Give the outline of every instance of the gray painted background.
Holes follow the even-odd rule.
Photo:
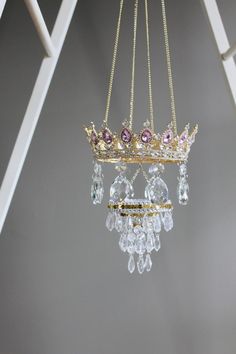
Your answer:
[[[118,247],[118,234],[108,232],[105,227],[106,207],[92,207],[89,196],[92,167],[91,154],[82,131],[82,125],[92,120],[97,123],[102,121],[118,6],[118,0],[81,0],[76,10],[50,90],[0,239],[0,354],[232,354],[236,353],[236,165],[235,161],[236,141],[236,116],[213,41],[200,2],[196,0],[168,0],[168,14],[175,80],[178,119],[181,130],[187,122],[200,124],[200,131],[192,151],[189,166],[189,176],[191,191],[190,205],[186,208],[177,205],[175,196],[177,172],[176,167],[168,167],[166,177],[175,206],[175,226],[173,231],[162,235],[162,251],[153,257],[153,268],[150,274],[130,276],[127,271],[127,256],[121,253]],[[9,0],[0,25],[0,176],[2,179],[44,53],[22,0]],[[159,2],[152,0],[150,13],[155,102],[160,130],[164,129],[169,117],[166,76],[161,35]],[[130,73],[130,31],[131,1],[126,1],[127,7],[121,37],[121,54],[119,58],[119,79],[115,84],[111,115],[112,127],[117,128],[128,112],[128,80]],[[138,122],[146,118],[146,85],[144,47],[144,22],[139,22],[137,101],[135,115]],[[219,4],[231,41],[236,37],[235,13],[236,5],[234,0],[219,0]],[[51,30],[59,6],[60,0],[40,0],[40,4]],[[105,167],[106,195],[115,173],[110,166]],[[143,191],[144,184],[141,178],[136,183],[136,191]]]

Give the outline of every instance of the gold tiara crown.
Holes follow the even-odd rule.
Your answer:
[[[91,125],[84,128],[87,134],[87,138],[90,144],[94,156],[98,161],[105,162],[115,163],[120,161],[128,163],[153,163],[157,162],[166,163],[179,163],[187,161],[191,146],[195,142],[195,137],[198,131],[198,127],[197,124],[191,132],[188,124],[180,135],[174,133],[173,126],[171,123],[162,134],[153,132],[148,123],[146,123],[144,128],[138,133],[134,132],[128,125],[124,124],[124,125],[119,133],[114,132],[107,126],[103,126],[98,132],[95,127],[95,126],[92,122]]]

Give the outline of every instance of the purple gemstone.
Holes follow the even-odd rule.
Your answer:
[[[172,130],[169,130],[165,132],[163,136],[163,140],[162,138],[164,144],[169,144],[173,138],[173,134]]]
[[[92,143],[96,145],[98,142],[98,138],[95,132],[93,131],[91,135],[91,139]]]
[[[152,139],[152,133],[149,129],[145,129],[141,134],[141,141],[144,143],[150,143],[150,142]]]
[[[110,130],[105,129],[102,134],[104,142],[108,143],[106,144],[111,144],[112,142],[112,136],[110,132],[108,131]]]
[[[181,144],[182,144],[186,141],[188,136],[187,133],[188,132],[183,132],[180,137],[179,142]]]
[[[129,143],[131,141],[132,137],[132,135],[129,129],[125,128],[124,128],[121,133],[121,140],[125,143]]]

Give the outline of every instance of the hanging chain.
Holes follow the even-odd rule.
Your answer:
[[[117,54],[119,42],[120,35],[121,21],[123,9],[124,0],[121,0],[120,3],[119,17],[118,20],[116,35],[114,47],[113,58],[112,63],[112,67],[110,77],[108,93],[107,100],[105,115],[104,124],[107,125],[109,116],[111,99],[112,91],[113,87],[114,77],[117,59]]]
[[[136,57],[136,47],[137,29],[138,12],[138,8],[139,0],[135,0],[134,15],[134,27],[133,44],[133,48],[132,67],[132,77],[131,81],[130,100],[130,116],[129,125],[130,129],[132,129],[133,121],[134,103],[134,93],[135,75]]]
[[[150,45],[149,26],[149,21],[148,4],[148,0],[145,0],[145,12],[146,28],[146,32],[147,50],[147,54],[148,74],[148,79],[149,99],[149,103],[150,117],[151,127],[154,132],[154,115],[153,102],[152,83],[151,64],[150,49]]]
[[[171,106],[172,120],[173,124],[174,132],[177,136],[177,126],[176,113],[175,100],[173,82],[172,70],[171,59],[169,42],[168,29],[166,11],[165,0],[161,0],[162,12],[163,21],[164,37],[166,54],[166,58],[168,75],[168,81],[170,94]]]

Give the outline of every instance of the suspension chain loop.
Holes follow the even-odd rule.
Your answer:
[[[148,81],[149,99],[149,103],[150,117],[151,127],[154,132],[154,116],[153,101],[152,82],[151,66],[150,47],[149,25],[149,21],[148,4],[148,0],[145,0],[145,13],[146,27],[146,31],[147,51],[147,55],[148,75]]]
[[[112,66],[109,83],[108,93],[107,100],[106,109],[105,113],[104,124],[107,125],[109,116],[111,99],[112,91],[113,87],[114,77],[116,67],[117,57],[118,48],[120,35],[121,22],[123,10],[124,0],[121,0],[120,3],[119,17],[118,20],[116,35],[115,40],[113,55]]]
[[[132,67],[131,89],[130,92],[130,116],[129,125],[130,129],[132,129],[133,123],[134,103],[134,92],[135,76],[136,56],[136,48],[137,30],[138,10],[138,8],[139,0],[135,0],[134,13],[134,18],[133,45]]]
[[[162,13],[163,23],[164,37],[166,54],[166,58],[168,75],[168,80],[170,95],[171,107],[172,119],[174,132],[177,136],[177,129],[176,110],[175,101],[174,90],[173,81],[172,70],[171,59],[169,42],[168,27],[167,22],[166,9],[165,0],[161,0]]]

